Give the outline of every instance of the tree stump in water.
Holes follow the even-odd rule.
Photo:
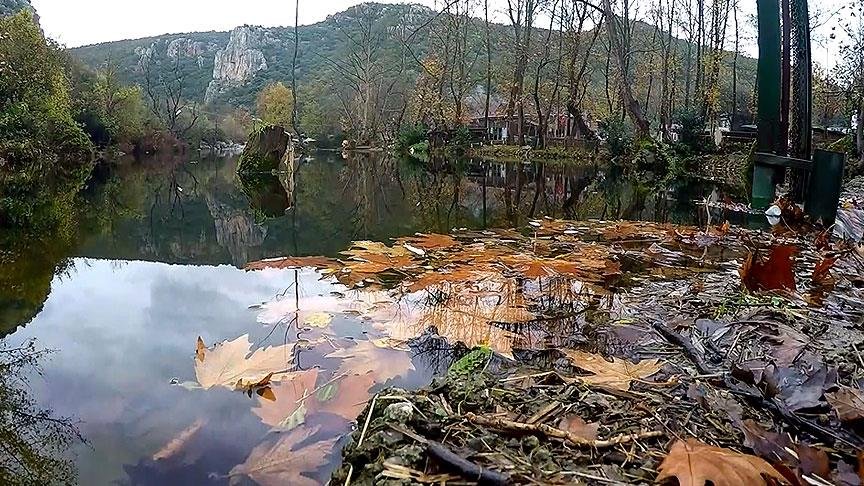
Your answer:
[[[279,170],[279,166],[290,146],[291,138],[283,127],[275,125],[267,125],[252,133],[240,158],[238,169],[238,174],[259,174],[264,173],[268,174]]]

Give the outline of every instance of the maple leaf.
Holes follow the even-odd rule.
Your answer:
[[[714,486],[767,485],[766,477],[771,478],[783,484],[787,484],[786,479],[765,460],[755,456],[739,453],[728,449],[711,446],[692,438],[683,441],[679,440],[674,443],[666,457],[658,468],[657,482],[676,477],[680,486],[704,486],[709,480]]]
[[[199,347],[195,363],[195,371],[198,382],[205,390],[215,386],[223,386],[234,389],[246,389],[256,386],[262,386],[270,381],[278,381],[287,371],[293,358],[291,346],[285,345],[262,348],[252,351],[248,335],[239,336],[236,340],[218,343],[211,349]]]
[[[835,410],[840,420],[846,422],[851,422],[861,420],[864,416],[864,392],[855,388],[845,387],[841,387],[837,392],[824,394],[827,400]]]
[[[364,375],[371,373],[377,383],[382,383],[392,378],[403,375],[414,368],[410,356],[407,352],[380,348],[370,341],[360,341],[357,345],[351,348],[337,350],[327,355],[326,358],[341,358],[342,360],[336,374],[344,373],[358,375]]]
[[[319,371],[316,367],[304,371],[292,373],[285,377],[277,384],[270,387],[274,400],[269,400],[264,397],[259,402],[259,407],[252,409],[253,413],[259,417],[265,424],[276,427],[300,408],[303,398],[314,391]]]
[[[260,444],[254,448],[244,463],[236,466],[229,472],[229,476],[236,476],[243,475],[247,476],[262,486],[290,485],[295,486],[316,486],[320,483],[302,474],[313,472],[328,462],[326,457],[331,453],[336,442],[337,438],[316,442],[301,448],[295,449],[297,445],[309,439],[319,431],[320,427],[301,427],[283,435],[274,442]]]
[[[333,319],[333,315],[325,312],[318,312],[307,315],[304,320],[304,324],[312,327],[316,327],[323,328],[328,326]]]
[[[613,359],[609,362],[602,356],[575,350],[563,349],[563,353],[574,366],[594,374],[589,376],[581,376],[577,378],[591,385],[603,386],[624,391],[628,391],[632,381],[642,381],[646,378],[658,372],[663,366],[658,359],[643,360],[635,364],[623,359]]]
[[[331,258],[320,256],[306,256],[302,257],[294,257],[272,258],[265,260],[259,260],[255,262],[246,263],[246,270],[263,270],[266,268],[275,268],[279,269],[294,268],[306,268],[331,269],[339,266],[339,262]]]
[[[745,287],[752,292],[760,290],[776,290],[780,289],[795,290],[794,256],[799,250],[793,246],[774,246],[768,260],[763,262],[757,254],[750,253],[747,257],[739,270],[739,274]]]

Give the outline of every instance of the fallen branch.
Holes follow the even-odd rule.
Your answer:
[[[398,425],[388,424],[392,429],[421,443],[427,446],[427,451],[444,465],[459,472],[464,477],[476,481],[479,485],[504,486],[511,483],[509,475],[503,474],[492,470],[486,469],[472,462],[453,452],[441,443],[427,439]]]
[[[528,433],[540,433],[548,437],[564,440],[576,446],[598,448],[606,448],[621,444],[626,444],[638,440],[664,436],[663,431],[653,431],[629,434],[623,434],[604,440],[597,440],[587,439],[567,431],[544,424],[529,424],[497,418],[485,418],[469,412],[463,417],[473,424],[497,429]]]

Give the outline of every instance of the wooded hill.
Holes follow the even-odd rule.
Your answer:
[[[300,44],[297,71],[300,112],[309,125],[335,123],[346,113],[346,96],[339,96],[353,85],[374,78],[405,98],[416,96],[418,77],[429,70],[426,62],[449,54],[441,53],[441,36],[435,31],[446,16],[423,6],[378,4],[360,4],[318,23],[299,27]],[[182,78],[183,97],[212,105],[253,107],[255,98],[262,88],[275,80],[290,84],[294,43],[294,27],[267,28],[243,26],[234,31],[175,34],[100,44],[73,49],[73,54],[95,69],[109,60],[124,81],[144,86],[148,64],[151,77]],[[646,106],[649,117],[657,117],[655,99],[660,93],[659,73],[664,56],[657,44],[668,34],[643,22],[629,22],[624,34],[630,46],[629,62],[635,97]],[[599,119],[617,111],[611,105],[617,102],[616,65],[610,66],[606,36],[587,28],[581,34],[583,46],[591,45],[585,75],[583,109]],[[463,63],[468,95],[485,92],[486,48],[485,22],[472,16],[465,25]],[[513,26],[493,23],[490,29],[492,68],[492,91],[500,106],[506,100],[513,73]],[[695,73],[697,47],[672,37],[670,66],[676,112],[682,110],[688,97],[698,107],[699,93],[685,94],[685,81]],[[538,71],[546,81],[559,66],[555,50],[559,44],[557,26],[552,33],[535,25],[531,49],[538,52],[530,57],[524,103],[530,105],[530,88]],[[737,62],[738,112],[748,112],[755,82],[755,60],[740,55]],[[722,52],[717,112],[728,112],[732,105],[732,52]],[[543,66],[538,65],[544,47],[552,47]],[[214,66],[219,55],[224,61],[214,73]],[[544,96],[551,97],[552,88],[543,86]],[[558,96],[567,97],[564,88]]]

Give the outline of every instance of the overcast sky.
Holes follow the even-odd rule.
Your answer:
[[[70,47],[102,42],[138,38],[163,34],[212,30],[226,31],[243,24],[271,26],[288,26],[294,23],[294,0],[31,0],[39,14],[43,28],[50,37]],[[362,2],[358,0],[301,0],[300,24],[309,24],[321,21],[332,14]],[[749,24],[755,13],[755,0],[740,0],[742,13],[739,19],[743,30],[742,51],[756,57],[755,29]],[[831,66],[836,49],[832,43],[820,45],[819,40],[827,38],[830,26],[837,23],[832,21],[814,33],[814,59],[821,64]],[[826,13],[832,13],[845,0],[811,0],[811,9],[819,9]],[[502,21],[506,0],[490,0],[493,16]],[[419,3],[433,8],[444,0],[379,0],[388,3]],[[650,0],[643,0],[634,3],[647,5]],[[646,11],[647,7],[641,6],[640,12]]]

